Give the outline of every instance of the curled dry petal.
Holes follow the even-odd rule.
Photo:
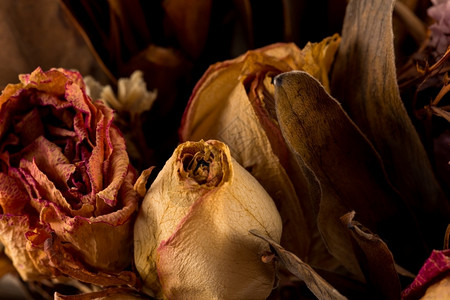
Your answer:
[[[430,293],[430,299],[434,299],[431,296],[432,292],[428,290],[435,284],[434,289],[441,289],[441,295],[444,300],[444,292],[446,291],[448,297],[448,280],[450,269],[450,249],[440,251],[434,250],[421,268],[416,278],[402,293],[402,299],[408,300],[411,299],[417,299],[422,296],[426,291]],[[440,281],[442,281],[440,288],[439,285],[435,283]],[[447,277],[447,281],[443,280]]]
[[[131,229],[139,198],[133,188],[136,173],[130,166],[123,137],[113,123],[113,111],[100,102],[92,102],[85,92],[85,85],[79,72],[60,69],[52,69],[46,72],[38,68],[33,73],[19,76],[21,83],[7,86],[0,97],[0,207],[0,240],[5,246],[5,251],[24,280],[36,280],[66,274],[64,265],[76,265],[83,272],[83,268],[113,273],[123,271],[131,262]],[[54,239],[63,244],[59,251],[44,245],[48,239]],[[91,282],[96,283],[94,276]]]
[[[210,67],[196,85],[184,114],[180,130],[181,140],[217,139],[229,145],[232,156],[259,181],[275,201],[283,220],[283,233],[281,244],[287,249],[293,252],[308,263],[332,269],[338,264],[328,253],[325,246],[320,239],[311,205],[307,183],[282,137],[278,122],[275,115],[273,78],[280,73],[303,68],[328,87],[328,74],[340,39],[337,34],[318,43],[308,43],[302,51],[293,44],[275,44],[249,52],[235,59],[215,64]]]
[[[178,146],[147,192],[135,224],[134,232],[135,258],[136,266],[146,286],[156,294],[165,298],[206,299],[265,299],[273,287],[275,271],[273,263],[263,263],[262,257],[269,249],[267,244],[249,233],[249,229],[257,229],[279,242],[281,231],[281,220],[272,199],[255,179],[231,157],[228,147],[219,141],[210,140],[197,142],[186,142]]]

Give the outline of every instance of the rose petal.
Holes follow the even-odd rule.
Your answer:
[[[2,214],[7,214],[18,215],[22,213],[23,209],[29,200],[28,194],[23,190],[24,188],[22,184],[17,179],[7,175],[3,173],[0,173],[0,203],[2,210]]]
[[[19,153],[20,157],[29,161],[34,160],[38,169],[46,175],[59,189],[66,190],[68,189],[68,180],[75,171],[76,169],[75,165],[71,164],[62,152],[60,148],[42,136],[40,136],[31,144]]]
[[[135,273],[128,271],[124,271],[117,273],[111,273],[99,271],[100,270],[91,271],[82,264],[80,260],[71,255],[70,244],[63,245],[56,237],[46,239],[44,249],[51,264],[64,274],[83,282],[90,283],[101,286],[116,286],[127,285],[133,287],[140,285],[138,279]]]
[[[450,249],[439,251],[434,249],[431,254],[422,267],[414,281],[402,292],[402,299],[408,300],[411,299],[416,299],[421,296],[422,296],[428,286],[430,286],[436,279],[444,277],[449,275],[450,269]]]
[[[44,126],[41,120],[40,114],[36,108],[21,118],[21,119],[18,123],[14,124],[14,133],[21,137],[20,139],[23,146],[27,146],[37,138],[44,134]]]
[[[107,174],[106,183],[107,184],[105,188],[96,195],[110,206],[116,205],[117,201],[117,193],[128,171],[129,165],[129,159],[126,150],[125,141],[119,133],[116,128],[111,128],[109,136],[111,145],[110,146],[112,150],[111,155],[107,159],[105,163],[106,168],[103,169],[103,173]]]
[[[61,241],[70,244],[72,251],[76,251],[87,265],[95,266],[100,269],[110,271],[126,268],[130,263],[131,258],[132,234],[132,223],[134,214],[137,208],[137,196],[132,184],[135,175],[131,172],[129,172],[123,184],[118,198],[122,200],[120,208],[108,214],[101,215],[96,217],[85,218],[78,215],[74,217],[70,217],[62,211],[55,205],[51,203],[42,210],[41,215],[42,222],[48,223]]]
[[[45,252],[43,252],[43,248],[34,245],[26,238],[26,233],[30,231],[30,220],[25,216],[20,216],[2,215],[0,218],[0,241],[5,247],[5,252],[12,260],[14,266],[23,280],[39,280],[58,275],[59,273],[56,269],[49,267]],[[36,233],[44,229],[35,230]]]

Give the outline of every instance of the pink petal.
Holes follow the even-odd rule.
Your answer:
[[[426,290],[429,285],[436,279],[442,276],[448,276],[450,273],[450,249],[439,251],[433,250],[430,256],[424,264],[420,270],[417,276],[413,282],[402,292],[402,299],[408,300],[409,299],[417,299],[421,297]]]

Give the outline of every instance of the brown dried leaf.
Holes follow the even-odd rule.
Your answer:
[[[364,224],[387,241],[402,265],[408,266],[413,262],[421,261],[425,251],[415,223],[402,199],[387,181],[380,157],[370,143],[342,109],[339,103],[327,93],[322,85],[308,74],[300,71],[293,71],[278,75],[275,79],[275,92],[277,115],[283,135],[309,178],[313,199],[319,207],[317,219],[319,229],[330,251],[351,271],[362,279],[360,262],[351,247],[352,239],[349,232],[338,219],[348,211],[355,210]]]
[[[57,1],[45,0],[37,2],[32,0],[25,0],[21,1],[0,1],[0,41],[2,45],[2,51],[0,51],[0,88],[8,83],[17,81],[17,74],[28,73],[40,66],[44,69],[49,69],[53,67],[73,68],[78,70],[84,75],[90,74],[100,80],[106,80],[106,76],[100,69],[95,59],[79,34],[65,17],[61,10]]]
[[[438,116],[445,118],[449,123],[450,121],[450,112],[447,111],[443,109],[436,106],[430,106],[432,112]]]
[[[266,235],[261,233],[257,230],[249,230],[250,233],[268,242],[273,252],[275,252],[276,256],[285,267],[293,274],[300,279],[305,282],[308,287],[318,299],[326,300],[329,299],[343,300],[347,298],[342,295],[333,287],[327,282],[313,269],[292,253],[286,250],[272,239]]]
[[[212,3],[211,0],[200,1],[172,0],[165,0],[162,4],[166,14],[166,22],[174,29],[175,34],[183,49],[185,49],[191,57],[198,58],[204,48],[209,28]]]
[[[367,281],[373,288],[372,292],[374,296],[380,299],[400,299],[401,288],[394,261],[392,254],[384,241],[378,236],[373,234],[359,223],[354,221],[355,211],[348,213],[341,217],[341,221],[345,224],[350,231],[353,238],[353,247],[361,266],[363,272]]]
[[[146,299],[150,299],[150,298],[138,294],[135,289],[125,288],[111,288],[103,290],[94,292],[83,293],[75,295],[63,295],[55,291],[54,300],[131,300]]]
[[[394,55],[392,21],[393,0],[371,1],[361,1],[353,0],[348,4],[342,32],[342,42],[339,49],[332,76],[332,94],[341,101],[344,108],[355,122],[373,143],[383,160],[389,178],[411,206],[420,225],[424,230],[427,243],[433,248],[438,248],[450,214],[450,204],[444,197],[440,187],[435,178],[425,151],[417,133],[406,111],[400,98],[397,82]],[[416,264],[416,271],[421,264]]]

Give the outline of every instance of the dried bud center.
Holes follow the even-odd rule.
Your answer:
[[[212,145],[200,143],[198,144],[194,144],[193,147],[188,147],[184,148],[180,156],[181,163],[179,171],[180,176],[191,184],[192,181],[203,187],[215,187],[220,184],[224,176],[223,171],[222,162],[224,158],[224,155],[222,151]]]

